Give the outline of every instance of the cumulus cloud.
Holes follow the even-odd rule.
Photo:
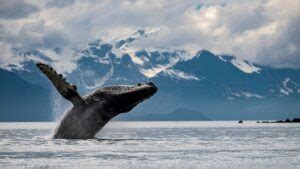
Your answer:
[[[181,47],[191,50],[197,50],[203,48],[207,49],[219,54],[227,54],[234,55],[239,57],[256,63],[278,67],[300,67],[299,37],[300,17],[300,13],[297,11],[300,5],[299,1],[280,1],[272,0],[270,1],[229,1],[225,3],[205,3],[196,9],[188,8],[182,11],[181,17],[177,17],[175,23],[168,22],[159,34],[160,37],[153,37],[146,42],[140,43],[146,46],[150,45],[154,42],[163,46]]]
[[[74,0],[49,0],[46,4],[45,6],[48,7],[54,7],[61,8],[65,7],[69,5],[71,5],[76,1]]]
[[[5,49],[7,54],[7,46],[18,46],[25,49],[36,48],[46,51],[54,51],[56,59],[62,58],[67,59],[63,55],[77,44],[84,44],[100,38],[108,41],[129,35],[138,28],[159,28],[159,32],[152,36],[141,39],[132,44],[134,48],[148,48],[163,47],[183,49],[194,53],[202,49],[207,49],[218,54],[230,54],[256,63],[278,67],[289,67],[300,68],[300,50],[299,36],[300,14],[298,10],[300,6],[300,2],[291,0],[283,1],[278,0],[256,1],[181,1],[174,0],[166,1],[126,1],[92,0],[88,1],[74,0],[66,1],[50,1],[34,5],[23,1],[17,1],[24,6],[36,6],[41,11],[31,10],[39,13],[35,15],[23,15],[27,18],[10,17],[16,20],[0,19],[0,32],[4,34],[0,36],[0,41],[6,45]],[[17,9],[7,8],[3,16],[9,16]]]
[[[26,49],[43,48],[49,48],[54,49],[62,47],[63,47],[71,42],[69,41],[66,33],[64,33],[64,30],[60,29],[57,27],[49,25],[46,25],[46,24],[45,20],[37,20],[39,21],[27,23],[23,25],[22,26],[17,35],[18,42],[20,43],[21,47]]]
[[[0,18],[10,19],[21,18],[26,17],[32,13],[34,13],[38,11],[40,9],[36,6],[31,4],[26,2],[27,1],[15,0],[2,0],[4,1],[0,1]]]

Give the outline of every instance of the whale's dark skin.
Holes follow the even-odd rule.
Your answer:
[[[37,65],[42,72],[48,77],[61,95],[68,100],[72,102],[73,106],[64,116],[54,132],[53,139],[87,139],[94,138],[95,134],[103,128],[105,124],[114,117],[121,113],[130,112],[136,105],[149,98],[157,92],[157,87],[151,82],[129,86],[129,85],[110,86],[101,88],[84,97],[82,97],[78,94],[76,86],[70,84],[59,74],[51,67],[45,64],[37,63]]]

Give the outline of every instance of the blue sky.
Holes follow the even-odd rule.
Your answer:
[[[275,67],[285,67],[300,68],[300,11],[300,1],[290,0],[281,0],[221,1],[194,1],[160,0],[152,1],[124,1],[86,0],[44,1],[34,0],[30,1],[10,0],[0,1],[0,66],[10,63],[20,63],[22,59],[13,52],[15,48],[26,50],[37,49],[66,66],[66,69],[72,69],[71,60],[75,48],[79,48],[89,42],[100,38],[107,41],[111,41],[132,34],[137,28],[146,28],[150,30],[155,30],[153,35],[135,42],[132,46],[133,49],[162,47],[186,50],[193,54],[201,49],[207,49],[218,54],[230,54],[252,62]]]

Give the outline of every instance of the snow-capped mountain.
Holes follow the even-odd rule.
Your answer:
[[[299,84],[300,80],[300,71],[289,69],[276,69],[249,63],[232,56],[219,56],[205,50],[201,50],[196,56],[189,60],[181,60],[174,65],[156,75],[152,80],[159,86],[160,92],[156,95],[157,99],[151,99],[149,104],[157,104],[161,103],[158,111],[163,112],[172,109],[187,108],[204,112],[209,118],[216,119],[231,119],[235,117],[250,119],[263,118],[267,119],[278,118],[285,118],[288,116],[299,115],[300,106],[296,105],[300,100]],[[157,103],[151,103],[157,101]]]
[[[156,78],[172,78],[178,80],[198,81],[198,84],[205,84],[211,86],[205,88],[205,90],[214,87],[215,85],[216,89],[212,89],[210,95],[219,90],[218,94],[228,99],[245,98],[243,99],[257,98],[259,99],[273,97],[278,97],[290,95],[299,95],[299,80],[300,82],[299,70],[285,69],[274,69],[274,68],[256,65],[232,56],[219,56],[205,50],[201,50],[192,60],[180,61],[175,65],[161,72]]]
[[[136,49],[130,46],[141,38],[146,38],[155,32],[154,30],[145,30],[139,29],[128,37],[123,38],[108,42],[97,40],[87,44],[85,48],[74,51],[72,62],[77,66],[70,72],[64,73],[68,80],[77,85],[81,94],[83,95],[102,86],[114,84],[135,84],[139,82],[154,81],[160,90],[153,98],[134,109],[133,115],[127,116],[134,119],[134,114],[138,114],[139,119],[143,119],[140,114],[145,114],[145,116],[152,117],[156,114],[166,114],[175,112],[178,114],[180,110],[187,110],[190,112],[201,112],[210,119],[276,119],[290,117],[299,116],[300,104],[300,70],[288,69],[277,69],[270,67],[255,64],[245,61],[233,56],[220,55],[216,55],[206,50],[201,50],[194,56],[183,50],[161,48],[157,49]],[[62,108],[54,110],[49,110],[49,112],[62,112],[62,109],[66,108],[66,103],[53,88],[49,82],[40,72],[35,66],[35,62],[43,62],[54,65],[55,61],[38,50],[26,51],[17,50],[16,54],[23,58],[21,63],[2,66],[3,71],[10,71],[17,75],[22,79],[33,85],[41,86],[49,91],[53,101],[48,103]],[[11,109],[7,109],[2,112],[7,112]],[[181,113],[178,117],[182,117]],[[17,94],[12,92],[12,95]]]
[[[74,61],[78,67],[73,72],[68,75],[68,77],[73,83],[77,84],[80,90],[84,93],[86,93],[99,87],[104,85],[119,84],[134,84],[143,81],[147,81],[147,79],[153,77],[158,73],[175,64],[178,60],[188,54],[184,51],[180,50],[174,50],[159,48],[161,49],[145,49],[139,50],[130,48],[130,44],[141,38],[151,35],[155,31],[138,30],[130,36],[123,39],[119,39],[110,43],[97,40],[88,44],[87,47],[75,55]]]

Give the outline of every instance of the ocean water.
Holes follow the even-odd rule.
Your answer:
[[[211,121],[209,122],[111,122],[102,130],[97,135],[98,139],[82,140],[55,140],[51,139],[51,134],[57,123],[35,123],[31,122],[21,123],[0,123],[0,168],[23,167],[21,168],[34,167],[95,168],[213,168],[300,168],[300,124],[258,124],[252,121],[247,121],[240,125],[235,121]]]

